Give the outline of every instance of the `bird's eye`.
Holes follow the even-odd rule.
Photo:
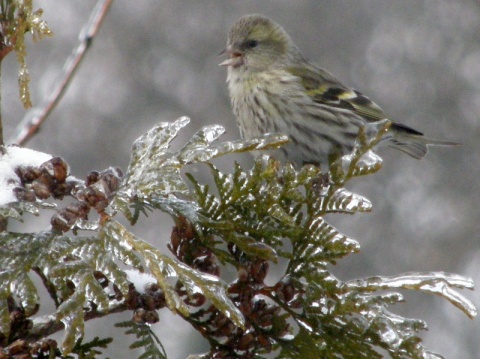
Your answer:
[[[250,40],[246,42],[246,46],[249,48],[254,48],[258,45],[258,41],[256,40]]]

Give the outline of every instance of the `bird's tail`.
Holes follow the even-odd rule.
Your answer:
[[[390,127],[393,133],[392,137],[388,142],[388,146],[392,147],[405,153],[416,159],[422,159],[428,153],[428,146],[458,146],[462,143],[440,140],[434,139],[426,137],[420,132],[406,126],[395,123]]]

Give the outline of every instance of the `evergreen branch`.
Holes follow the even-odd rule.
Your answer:
[[[60,321],[58,321],[56,315],[46,315],[33,319],[33,325],[26,336],[22,338],[30,342],[34,342],[40,339],[48,336],[65,329],[65,325]],[[130,309],[125,302],[112,301],[105,310],[94,309],[85,313],[84,317],[84,321],[101,318],[113,314],[123,312]]]
[[[99,224],[89,229],[97,234],[88,237],[66,234],[77,218],[84,219],[88,209],[64,212],[73,216],[66,229],[32,234],[6,233],[0,236],[1,268],[7,268],[0,276],[0,327],[9,344],[18,337],[34,340],[64,329],[63,354],[68,354],[83,335],[86,320],[129,309],[135,309],[132,323],[151,324],[159,321],[157,310],[166,306],[187,321],[207,339],[211,346],[210,357],[259,357],[277,351],[284,358],[315,357],[351,357],[380,358],[379,349],[393,358],[411,358],[440,357],[424,348],[418,333],[427,327],[422,320],[404,318],[389,311],[388,307],[401,301],[402,295],[384,290],[411,289],[443,296],[472,318],[476,313],[474,305],[455,289],[473,288],[472,281],[461,276],[442,273],[412,273],[389,277],[375,277],[342,282],[332,273],[331,266],[342,257],[359,250],[359,243],[341,233],[327,221],[325,214],[367,212],[372,206],[366,198],[346,190],[343,186],[350,178],[375,172],[382,162],[368,151],[378,142],[389,123],[377,123],[373,136],[363,133],[353,153],[341,159],[327,176],[311,165],[296,170],[292,165],[281,166],[271,158],[259,157],[251,170],[244,170],[236,163],[232,174],[224,173],[209,162],[212,158],[229,153],[280,146],[283,138],[266,138],[212,144],[224,130],[219,126],[208,126],[199,131],[178,151],[170,150],[171,142],[188,121],[185,117],[171,123],[162,123],[137,140],[126,176],[110,170],[92,175],[77,194],[88,206],[97,210],[101,217]],[[138,237],[115,218],[120,210],[134,223],[139,213],[148,210],[163,210],[172,217],[175,224],[168,247],[176,258],[168,257],[152,244]],[[52,293],[59,303],[56,314],[33,320],[33,329],[23,330],[38,307],[38,294],[27,274],[31,270],[44,274],[44,285],[53,284]],[[187,175],[194,188],[190,190],[181,171],[187,164],[205,161],[211,170],[213,185],[202,184],[192,175]],[[145,333],[133,346],[146,348],[143,357],[158,357],[163,352],[157,339]],[[265,283],[270,263],[279,259],[288,261],[283,278],[273,285]],[[228,284],[222,280],[220,263],[234,265],[238,277]],[[141,273],[146,269],[153,275],[142,280],[123,271],[124,264]],[[19,219],[28,208],[13,207],[3,210],[6,216]],[[114,287],[115,299],[108,287],[110,283]],[[13,320],[19,315],[24,315],[23,321]],[[134,291],[141,286],[146,291],[141,293]]]

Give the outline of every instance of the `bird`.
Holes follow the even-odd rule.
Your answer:
[[[401,151],[416,159],[425,157],[429,145],[456,146],[460,143],[428,138],[421,132],[408,126],[392,121],[378,105],[360,92],[343,84],[330,73],[307,60],[281,25],[267,17],[259,14],[250,14],[242,17],[233,23],[229,31],[226,48],[219,54],[227,58],[218,65],[227,67],[227,85],[232,107],[242,138],[251,139],[270,133],[280,133],[288,136],[289,143],[270,153],[277,160],[290,162],[297,166],[310,164],[328,167],[336,159],[352,152],[359,137],[359,131],[368,124],[386,120],[390,121],[390,127],[381,139],[380,143]]]

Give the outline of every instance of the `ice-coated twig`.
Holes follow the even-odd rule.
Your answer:
[[[82,28],[79,35],[79,43],[68,58],[65,63],[61,74],[53,92],[48,96],[44,100],[40,105],[28,111],[23,119],[18,126],[15,135],[7,142],[10,144],[24,145],[30,138],[32,138],[39,129],[42,124],[60,101],[75,73],[91,45],[92,41],[97,34],[102,23],[110,7],[113,0],[99,0],[92,11],[90,18]]]
[[[382,276],[365,278],[365,279],[352,280],[345,283],[345,288],[349,290],[355,289],[361,291],[374,291],[390,289],[402,289],[418,290],[433,294],[438,295],[446,299],[465,313],[468,317],[473,318],[476,316],[477,312],[473,303],[458,292],[452,288],[467,289],[473,289],[474,285],[472,279],[455,274],[440,272],[412,272],[394,276]]]
[[[33,319],[32,327],[23,339],[33,342],[50,335],[65,329],[63,322],[57,320],[56,315],[45,315]],[[127,305],[123,302],[111,301],[107,309],[103,311],[95,310],[85,313],[84,321],[86,321],[104,317],[113,313],[119,313],[128,310]]]

